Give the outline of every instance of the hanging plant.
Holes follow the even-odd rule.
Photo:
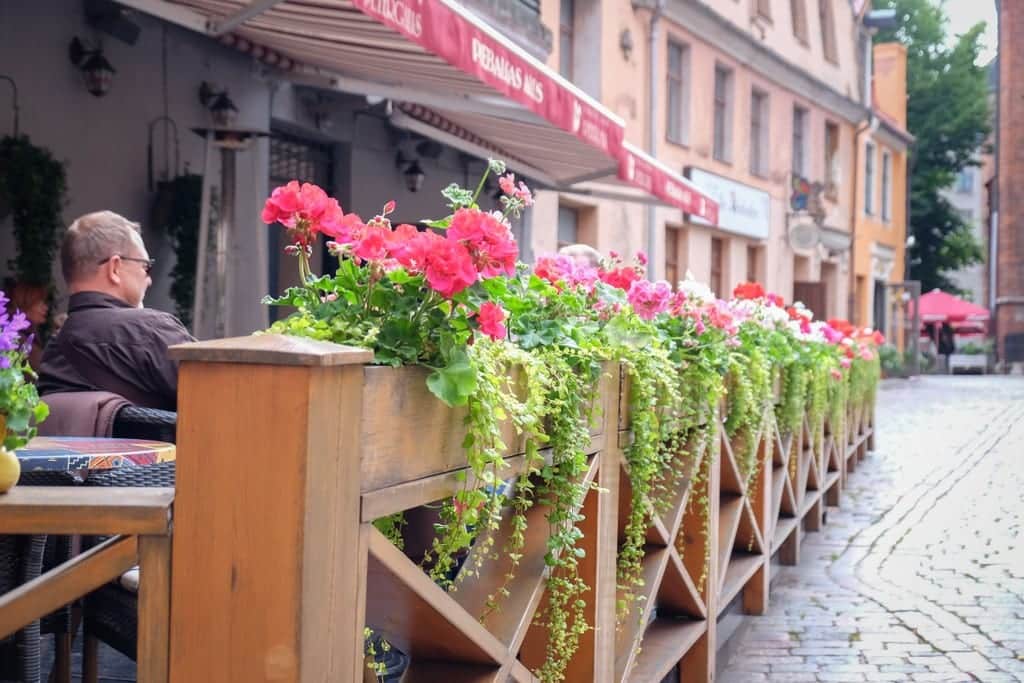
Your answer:
[[[26,135],[0,138],[0,203],[8,209],[14,230],[16,254],[8,263],[18,282],[41,286],[50,286],[53,260],[64,225],[62,215],[66,191],[66,171],[63,163],[55,159],[47,149],[34,145]]]
[[[186,327],[191,327],[192,321],[197,264],[199,229],[202,193],[202,175],[187,173],[159,183],[157,199],[153,209],[153,223],[169,237],[175,254],[175,264],[171,271],[171,295],[175,302],[176,314]]]

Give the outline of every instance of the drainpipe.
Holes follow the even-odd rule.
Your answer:
[[[659,37],[660,22],[664,8],[664,0],[656,0],[652,9],[648,34],[648,62],[649,84],[648,113],[648,130],[647,151],[653,159],[657,157],[658,123],[659,90],[658,85],[660,81],[658,73]],[[650,264],[647,271],[649,279],[654,279],[655,265],[660,262],[656,260],[657,254],[656,248],[657,242],[657,219],[656,208],[653,204],[649,204],[646,209],[647,215],[647,252]]]
[[[858,204],[858,186],[857,179],[860,169],[860,161],[861,135],[867,131],[874,133],[878,126],[878,120],[873,113],[869,113],[869,118],[856,129],[854,139],[852,198],[850,210],[850,254],[848,264],[849,268],[848,303],[848,318],[850,322],[856,325],[856,251]]]

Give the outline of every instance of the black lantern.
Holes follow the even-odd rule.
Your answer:
[[[203,82],[200,87],[199,97],[202,104],[210,111],[215,128],[233,128],[237,119],[238,109],[228,95],[227,90],[216,91],[208,82]]]
[[[91,48],[87,47],[79,38],[75,37],[71,42],[69,48],[69,56],[71,61],[81,71],[84,82],[89,93],[97,97],[102,97],[109,91],[113,76],[116,71],[109,61],[105,58],[101,47]]]
[[[425,174],[417,160],[413,160],[406,169],[403,174],[406,184],[407,189],[413,193],[418,192],[421,188],[425,179]]]

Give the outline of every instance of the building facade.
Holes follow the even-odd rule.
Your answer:
[[[670,208],[637,206],[570,192],[540,194],[533,248],[543,253],[569,241],[584,241],[603,251],[649,249],[655,276],[678,280],[688,271],[724,296],[741,280],[758,280],[788,299],[801,299],[826,316],[848,315],[850,284],[850,258],[853,230],[863,211],[863,164],[855,164],[858,129],[870,121],[867,93],[872,64],[868,33],[861,24],[869,5],[841,0],[760,0],[756,2],[669,0],[662,2],[565,0],[542,3],[541,13],[554,38],[548,61],[627,121],[627,138],[673,169],[680,169],[721,204],[718,225],[709,225]],[[891,155],[888,231],[905,235],[903,154]],[[895,281],[903,278],[902,251],[886,275]],[[869,290],[858,305],[872,306]]]
[[[907,210],[907,151],[912,139],[906,130],[906,49],[901,45],[892,43],[874,46],[873,103],[872,116],[868,124],[858,129],[857,201],[855,211],[853,298],[856,324],[874,327],[888,334],[896,321],[888,284],[902,282],[905,269]]]

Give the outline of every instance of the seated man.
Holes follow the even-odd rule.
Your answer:
[[[66,322],[44,351],[39,376],[39,390],[42,395],[64,392],[102,391],[119,394],[135,405],[176,411],[177,391],[177,364],[168,358],[167,346],[194,340],[178,319],[167,313],[142,307],[143,296],[151,283],[149,274],[152,264],[136,224],[113,212],[104,211],[81,216],[69,227],[61,246],[61,267],[70,295]]]

